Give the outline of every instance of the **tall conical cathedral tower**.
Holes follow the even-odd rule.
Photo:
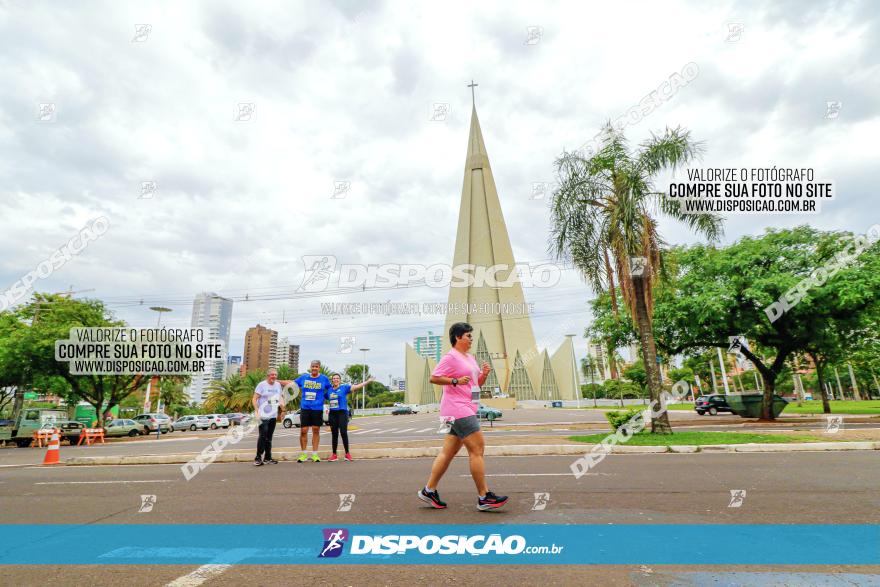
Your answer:
[[[475,107],[472,111],[453,264],[457,266],[470,265],[485,268],[501,265],[502,269],[494,273],[494,283],[481,280],[469,287],[450,287],[448,301],[451,307],[463,308],[461,312],[448,312],[442,340],[444,353],[451,349],[448,335],[449,327],[455,322],[467,322],[474,327],[474,344],[471,349],[480,364],[486,360],[494,369],[483,386],[483,397],[489,397],[497,390],[523,400],[574,399],[579,392],[571,340],[567,338],[552,356],[537,347],[521,284],[516,274],[515,261]],[[439,402],[440,388],[431,384],[428,379],[436,361],[430,358],[422,358],[407,343],[406,354],[406,399],[408,403],[426,404]]]

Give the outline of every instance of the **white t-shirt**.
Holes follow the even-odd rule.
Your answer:
[[[255,389],[255,394],[259,395],[257,404],[258,408],[258,412],[257,416],[261,419],[266,420],[277,418],[278,407],[280,403],[282,387],[280,383],[276,381],[273,385],[264,380],[259,383]]]

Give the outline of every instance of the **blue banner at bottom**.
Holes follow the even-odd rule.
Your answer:
[[[0,525],[5,540],[0,548],[0,565],[169,564],[550,564],[581,565],[610,564],[681,564],[818,565],[880,565],[880,526],[874,525],[366,525],[172,525],[168,524],[26,525]]]

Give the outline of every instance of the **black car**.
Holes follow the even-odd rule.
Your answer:
[[[707,412],[711,415],[717,415],[718,412],[728,412],[733,413],[733,411],[725,399],[724,395],[712,395],[708,396],[702,396],[698,397],[695,403],[695,411],[700,415],[705,415]]]
[[[415,412],[412,407],[408,406],[401,406],[394,409],[391,413],[393,415],[401,415],[414,414]]]

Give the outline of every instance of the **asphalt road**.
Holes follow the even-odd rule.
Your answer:
[[[490,487],[511,496],[511,502],[501,511],[486,513],[475,510],[475,492],[464,457],[455,460],[439,488],[450,509],[439,512],[426,507],[414,497],[430,469],[430,459],[386,459],[333,463],[291,463],[256,468],[246,463],[214,463],[187,483],[176,465],[6,468],[0,471],[0,523],[153,524],[294,523],[333,524],[380,523],[409,524],[613,524],[880,523],[880,468],[874,452],[860,451],[849,453],[805,453],[610,455],[590,474],[578,480],[569,474],[570,457],[498,457],[487,459]],[[184,576],[183,584],[238,585],[311,584],[324,585],[503,584],[526,581],[530,584],[664,585],[669,584],[773,584],[820,584],[837,585],[844,578],[854,585],[880,585],[879,567],[728,567],[561,566],[471,567],[426,566],[410,567],[369,567],[235,566],[212,569],[181,565],[107,566],[103,567],[7,567],[1,570],[4,584],[164,585]],[[137,513],[144,494],[157,496],[151,512]],[[351,511],[339,512],[340,494],[355,494]],[[534,511],[535,493],[550,493],[546,509]],[[741,506],[730,507],[732,490],[746,490]]]

